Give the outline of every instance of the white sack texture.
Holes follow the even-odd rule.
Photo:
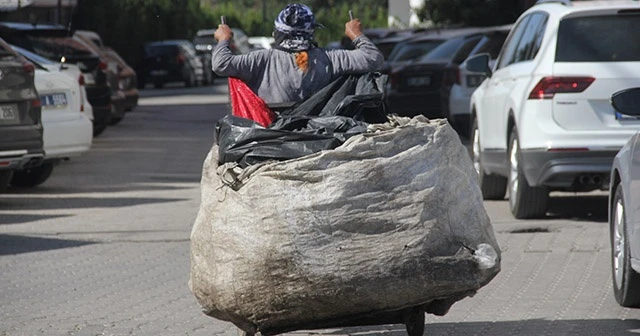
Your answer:
[[[467,151],[452,128],[444,119],[428,120],[422,117],[396,119],[389,123],[372,127],[369,132],[354,136],[338,148],[287,161],[266,163],[257,167],[234,188],[224,184],[218,173],[218,148],[214,145],[204,162],[201,184],[201,205],[191,233],[191,276],[188,285],[206,314],[218,319],[231,322],[245,331],[267,334],[325,326],[327,321],[341,321],[414,307],[426,307],[435,300],[449,299],[453,302],[472,295],[500,271],[500,251],[488,216],[485,210],[475,171]]]

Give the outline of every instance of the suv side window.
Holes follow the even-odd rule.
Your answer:
[[[546,14],[540,13],[533,13],[529,21],[516,50],[512,63],[514,63],[531,60],[535,57],[539,49],[542,37],[544,34],[547,18]]]
[[[497,64],[496,69],[502,68],[512,63],[517,46],[521,38],[524,33],[529,21],[530,21],[531,15],[528,15],[521,20],[513,29],[511,36],[506,41]]]
[[[538,27],[534,41],[533,47],[531,50],[530,54],[529,59],[534,59],[537,55],[537,54],[540,49],[544,35],[546,30],[548,19],[548,15],[546,14],[541,14],[544,18],[542,22]]]

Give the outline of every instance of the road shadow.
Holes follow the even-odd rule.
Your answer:
[[[79,186],[48,186],[44,184],[35,188],[16,188],[10,187],[0,194],[0,205],[4,196],[17,195],[43,195],[66,194],[87,193],[112,193],[129,192],[152,191],[175,191],[189,189],[190,187],[186,186],[164,185],[160,184],[150,185],[146,185],[136,182],[128,184],[119,184],[97,185],[89,186],[85,185]],[[187,177],[177,176],[179,177],[149,176],[144,182],[161,182],[180,183],[187,182],[200,183],[200,176]]]
[[[577,195],[575,196],[569,196],[551,197],[549,201],[549,207],[546,219],[564,219],[576,221],[608,222],[608,195],[583,196]]]
[[[94,198],[88,197],[58,197],[54,198],[48,197],[36,197],[38,196],[29,197],[29,202],[25,202],[25,197],[7,197],[3,196],[0,200],[0,210],[50,210],[73,209],[98,208],[118,208],[161,203],[167,203],[185,201],[190,200],[183,198],[146,198],[124,197],[104,198],[98,197]]]
[[[190,88],[181,83],[168,83],[161,88],[154,88],[154,86],[150,84],[145,85],[145,87],[139,90],[139,98],[160,97],[168,97],[184,95],[200,95],[223,94],[228,94],[228,80],[225,78],[216,78],[214,84],[210,85],[194,87]]]
[[[95,242],[87,241],[50,238],[32,237],[12,235],[0,234],[0,255],[13,255],[31,252],[44,251],[82,246],[86,245],[95,244]]]
[[[58,218],[72,217],[74,215],[43,215],[21,214],[0,214],[0,225],[20,224],[43,220]]]
[[[588,336],[637,336],[640,332],[640,320],[636,319],[617,320],[613,319],[579,320],[550,320],[535,319],[529,320],[490,322],[426,323],[424,336],[456,336],[479,335],[504,336],[521,335],[565,335]],[[371,336],[377,335],[392,336],[408,336],[404,324],[393,325],[362,327],[352,327],[340,329],[323,334]]]
[[[229,103],[217,103],[217,102],[202,104],[189,104],[178,102],[173,103],[164,103],[161,105],[147,105],[139,107],[139,113],[138,121],[153,123],[171,122],[172,130],[181,130],[181,125],[196,125],[208,129],[230,112],[230,107]],[[125,124],[117,126],[122,130],[133,129],[139,128],[138,124]],[[181,135],[186,136],[193,134],[197,134],[192,137],[195,139],[200,139],[202,135],[197,133],[191,128]],[[202,108],[203,104],[207,106],[207,111]],[[185,115],[190,115],[186,119]],[[99,138],[97,141],[103,140]]]

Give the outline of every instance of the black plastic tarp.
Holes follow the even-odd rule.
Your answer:
[[[251,120],[234,116],[229,114],[217,122],[215,132],[215,139],[219,147],[219,163],[235,162],[242,167],[270,160],[285,160],[305,156],[323,150],[336,148],[351,136],[365,132],[369,123],[383,123],[387,121],[382,89],[386,76],[374,72],[359,76],[351,75],[340,77],[306,100],[280,112],[274,122],[266,128]]]

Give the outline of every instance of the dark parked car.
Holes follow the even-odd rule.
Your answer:
[[[162,88],[166,83],[175,82],[182,82],[188,87],[192,87],[204,82],[204,69],[202,61],[197,55],[192,42],[185,40],[167,40],[163,41],[153,42],[144,45],[143,55],[142,59],[138,65],[138,77],[140,86],[143,87],[148,83],[152,83],[156,88]]]
[[[88,99],[93,108],[93,124],[94,136],[101,134],[111,122],[112,108],[112,90],[108,83],[106,71],[108,65],[101,60],[99,55],[92,51],[79,41],[73,38],[66,26],[50,24],[36,24],[0,22],[0,37],[4,38],[7,42],[14,45],[33,52],[51,60],[58,62],[76,64],[82,72]]]
[[[429,118],[440,118],[444,117],[442,110],[440,97],[445,67],[452,62],[457,63],[464,61],[468,55],[483,37],[487,28],[471,28],[467,29],[446,30],[435,33],[430,33],[415,37],[396,46],[390,57],[391,65],[386,93],[387,104],[391,113],[411,117],[421,114]]]
[[[120,88],[118,71],[116,63],[112,62],[104,50],[100,48],[92,42],[78,35],[74,35],[72,38],[84,48],[96,54],[100,58],[100,62],[106,64],[103,70],[106,73],[107,83],[111,90],[111,108],[110,125],[118,124],[125,117],[125,106],[126,96],[124,91]]]
[[[18,54],[6,43],[0,38],[0,191],[5,189],[10,184],[13,172],[38,166],[42,163],[44,154],[43,147],[43,129],[41,121],[41,102],[35,87],[34,76],[35,69],[34,65]]]
[[[217,43],[216,39],[214,37],[215,29],[204,29],[197,31],[196,35],[193,40],[196,52],[201,59],[205,69],[205,77],[210,77],[210,79],[205,79],[205,83],[212,83],[217,76],[212,70],[211,61],[211,54]],[[229,46],[231,50],[234,54],[243,54],[248,53],[254,49],[252,45],[250,44],[249,39],[246,33],[240,29],[236,28],[232,28],[234,36]]]

